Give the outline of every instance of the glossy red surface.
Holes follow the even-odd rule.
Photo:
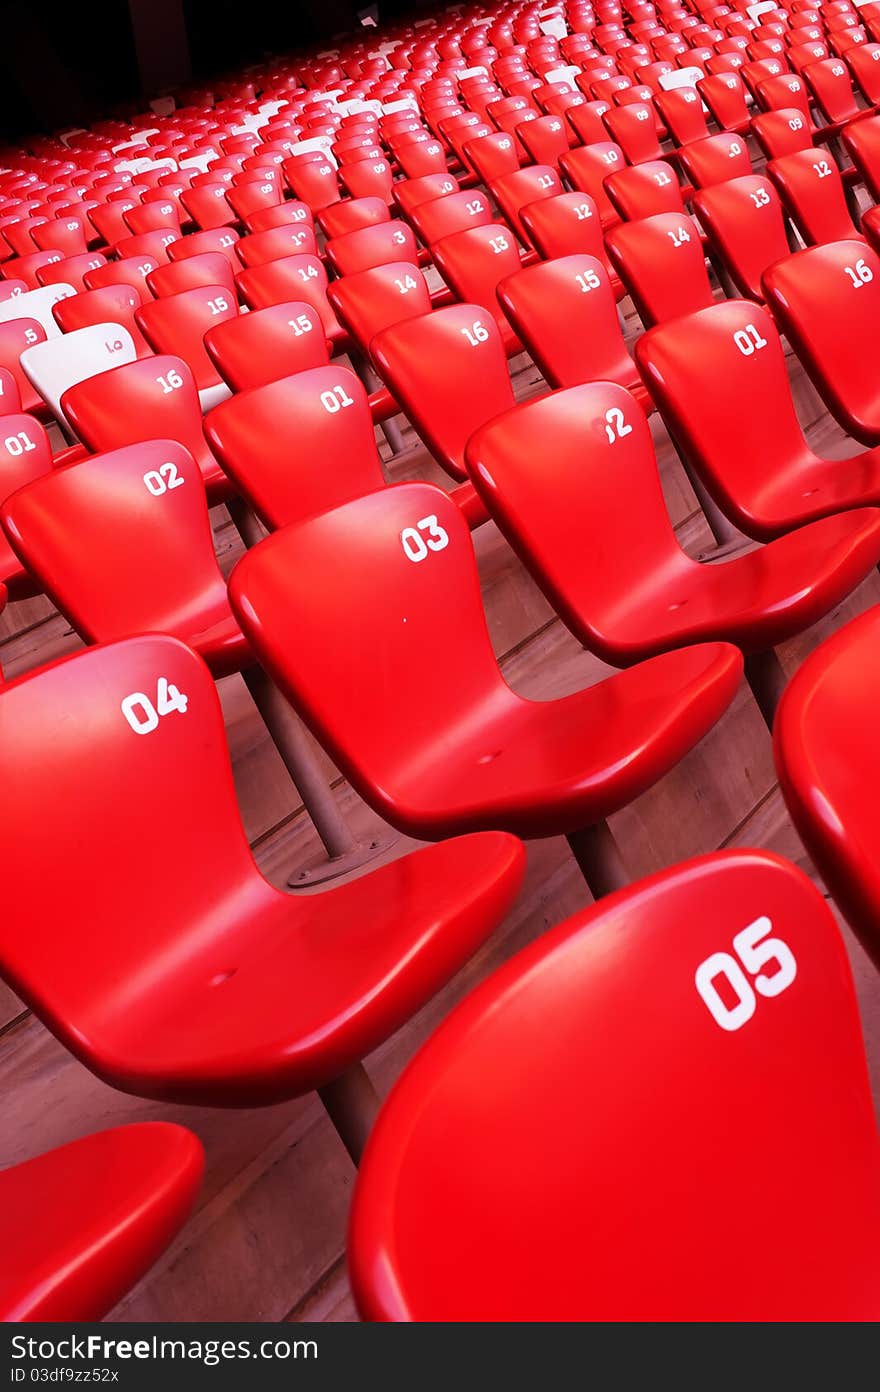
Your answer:
[[[498,297],[506,315],[551,387],[566,387],[593,380],[615,381],[633,391],[640,400],[648,401],[637,369],[625,345],[608,276],[598,259],[584,255],[573,255],[523,268],[499,284]]]
[[[187,363],[199,391],[216,386],[221,380],[216,368],[206,351],[203,340],[206,333],[214,325],[235,319],[238,314],[238,303],[223,284],[197,287],[147,302],[135,311],[135,320],[142,333],[157,354],[177,356]]]
[[[330,303],[344,328],[363,353],[368,354],[372,340],[379,332],[400,320],[430,313],[432,305],[430,292],[423,273],[414,262],[399,261],[371,268],[330,283],[327,294]]]
[[[386,1103],[362,1160],[350,1229],[349,1261],[356,1298],[364,1318],[388,1320],[876,1320],[880,1308],[875,1259],[880,1230],[880,1155],[853,986],[843,942],[819,892],[795,868],[763,851],[735,851],[676,866],[582,911],[518,954],[462,1003],[411,1063]],[[757,949],[748,978],[731,955],[740,934],[764,923],[771,934]],[[720,1027],[697,988],[695,970],[713,961],[723,997]],[[729,1028],[736,997],[724,977],[735,969],[752,1015]],[[739,1215],[758,1215],[749,1240],[734,1240]]]
[[[608,252],[625,288],[629,292],[645,327],[706,307],[714,302],[699,227],[684,213],[661,213],[631,222],[621,222],[608,230],[605,237]]]
[[[781,787],[789,811],[819,871],[876,966],[880,967],[880,861],[874,792],[880,772],[874,714],[878,692],[877,650],[880,639],[880,610],[875,606],[833,634],[812,652],[795,675],[782,698],[774,728],[774,749]]]
[[[0,1321],[93,1321],[101,1319],[150,1267],[189,1216],[201,1181],[204,1161],[201,1145],[193,1134],[180,1126],[162,1122],[134,1124],[87,1136],[0,1172],[0,1242],[6,1255],[0,1274]]]
[[[849,433],[866,445],[880,445],[880,387],[875,366],[873,345],[880,308],[880,255],[860,241],[839,241],[802,251],[773,266],[765,273],[764,284],[769,304],[783,333],[795,350],[830,411]]]
[[[880,504],[880,449],[836,459],[823,459],[808,445],[797,418],[778,331],[764,307],[735,299],[653,328],[636,343],[635,354],[643,377],[680,450],[694,467],[723,511],[749,536],[767,541],[817,518],[850,509]],[[747,409],[733,408],[731,403],[747,404]]]
[[[69,388],[62,397],[62,410],[79,437],[93,452],[106,451],[161,438],[178,442],[197,461],[211,504],[230,496],[231,488],[228,480],[209,450],[202,431],[202,415],[196,383],[187,364],[176,356],[158,355],[113,369]]]
[[[290,302],[216,321],[204,334],[204,349],[222,377],[234,391],[239,392],[287,377],[293,373],[325,365],[328,361],[328,349],[320,319],[315,310],[304,302]]]
[[[325,1084],[373,1049],[423,1005],[464,963],[507,913],[521,884],[525,854],[516,839],[495,833],[452,841],[414,853],[321,894],[290,895],[273,888],[257,870],[239,819],[219,698],[206,665],[177,639],[154,634],[87,650],[0,689],[0,758],[9,816],[15,815],[18,875],[0,931],[0,969],[15,990],[86,1066],[116,1087],[145,1096],[198,1105],[247,1106],[277,1102]],[[59,934],[55,909],[60,882],[45,873],[45,848],[71,836],[76,827],[77,853],[64,880],[65,903],[88,902],[89,914],[76,934]],[[161,707],[158,683],[164,679],[172,708],[151,726],[143,698]],[[131,695],[132,724],[121,707]],[[126,814],[119,816],[120,789],[124,789]]]
[[[880,508],[861,509],[815,522],[761,548],[708,565],[692,559],[679,546],[665,506],[650,430],[643,411],[625,390],[607,383],[594,383],[528,402],[479,430],[468,443],[467,460],[471,476],[490,513],[575,637],[608,662],[621,667],[687,643],[723,640],[750,652],[764,651],[810,626],[844,599],[880,561]],[[546,457],[545,441],[553,439],[552,460]]]
[[[861,234],[855,226],[846,201],[842,179],[833,158],[820,150],[804,149],[772,161],[767,166],[767,174],[776,186],[782,199],[807,244],[830,242],[845,239],[861,240]]]
[[[709,729],[732,698],[741,674],[741,656],[730,646],[713,644],[669,654],[559,700],[534,702],[521,698],[505,683],[494,657],[483,611],[473,550],[462,515],[441,491],[426,484],[401,484],[277,533],[246,554],[229,578],[232,606],[259,657],[361,795],[395,826],[426,839],[492,826],[535,837],[572,831],[608,815],[657,780]],[[332,555],[335,564],[319,591],[311,581],[320,558]],[[451,659],[439,665],[422,655],[440,650]],[[355,691],[342,674],[354,670],[360,674]]]
[[[380,332],[371,343],[371,355],[378,371],[438,463],[456,479],[465,482],[464,448],[471,433],[481,424],[515,404],[503,343],[493,318],[478,304],[461,304],[398,322]]]
[[[522,345],[511,327],[498,296],[499,284],[521,268],[521,256],[516,239],[507,224],[490,222],[445,236],[431,247],[434,264],[459,301],[480,306],[485,315],[491,315],[501,337],[505,352],[509,358],[522,350]]]
[[[236,281],[241,297],[251,310],[255,310],[294,300],[301,300],[311,305],[320,316],[328,342],[337,344],[345,337],[327,298],[327,274],[320,259],[313,255],[298,255],[277,259],[239,272]]]
[[[717,257],[730,276],[738,293],[748,298],[763,302],[762,274],[774,263],[790,255],[784,215],[779,196],[771,183],[763,176],[747,175],[722,182],[697,192],[693,201],[695,211]]]

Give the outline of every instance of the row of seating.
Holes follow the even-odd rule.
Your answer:
[[[753,16],[718,4],[569,2],[449,13],[380,45],[270,62],[224,96],[4,152],[0,186],[0,506],[2,599],[47,594],[88,648],[0,686],[0,750],[12,861],[0,970],[15,991],[86,1068],[124,1092],[168,1102],[245,1108],[318,1092],[360,1173],[349,1254],[358,1306],[368,1318],[872,1318],[877,1144],[854,997],[837,928],[820,896],[796,869],[761,851],[704,857],[634,885],[606,820],[672,769],[725,714],[744,670],[772,736],[784,795],[818,870],[879,967],[878,898],[866,788],[876,610],[832,636],[787,684],[773,648],[833,611],[880,563],[878,394],[870,361],[880,264],[854,198],[877,187],[879,6],[803,0]],[[0,1174],[0,1231],[20,1258],[0,1278],[0,1311],[8,1318],[99,1318],[171,1239],[195,1200],[202,1155],[189,1132],[162,1125],[109,1132]],[[436,843],[310,897],[282,894],[259,873],[238,816],[216,679],[241,671],[331,856],[349,847],[335,801],[303,747],[302,720],[360,796],[396,830]],[[565,834],[596,902],[510,962],[458,1008],[405,1073],[373,1129],[378,1100],[360,1061],[435,995],[505,918],[523,882],[524,839]],[[491,647],[470,530],[494,522],[572,634],[618,672],[560,699],[529,702],[508,686]],[[789,1174],[797,1166],[757,1272],[706,1228],[704,1204],[731,1182],[757,1206],[769,1158]],[[648,417],[658,410],[725,553],[702,565],[682,550],[665,508]],[[826,461],[808,446],[791,399],[783,333],[842,427],[869,450]],[[452,482],[387,484],[375,426],[397,451],[402,413]],[[226,505],[248,548],[226,583],[214,553],[209,506]],[[517,402],[510,361],[525,351],[545,381],[538,396]],[[26,1218],[44,1186],[68,1209],[70,1185],[82,1196],[75,1213]],[[633,1116],[660,1158],[650,1177],[634,1165]],[[644,327],[631,354],[618,308],[630,296]],[[77,846],[62,883],[47,869],[60,845]],[[817,1190],[831,1197],[808,1230],[802,1212]]]

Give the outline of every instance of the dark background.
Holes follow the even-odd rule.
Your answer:
[[[122,105],[156,93],[142,91],[129,0],[0,0],[0,144],[7,144],[28,133],[85,124]],[[285,52],[357,27],[356,12],[367,0],[313,0],[308,4],[275,0],[182,0],[193,76],[200,79],[239,69],[271,52]],[[380,0],[380,23],[414,7],[413,1]],[[151,0],[132,0],[149,22]]]

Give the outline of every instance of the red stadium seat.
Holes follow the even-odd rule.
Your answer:
[[[556,611],[581,643],[615,666],[624,667],[690,642],[732,641],[747,654],[746,676],[753,680],[749,662],[769,666],[785,681],[771,649],[815,623],[848,595],[880,561],[880,509],[867,508],[818,520],[760,548],[709,566],[692,559],[681,548],[668,517],[647,419],[628,391],[600,381],[526,403],[474,433],[465,452],[470,475],[485,505]],[[770,693],[758,673],[754,677],[755,696],[770,726],[782,681]],[[548,458],[541,443],[554,442]]]
[[[707,118],[699,92],[690,86],[677,89],[659,92],[655,99],[657,110],[675,142],[679,146],[688,144],[710,134]]]
[[[134,362],[137,356],[132,338],[123,326],[115,322],[102,322],[62,334],[26,348],[21,355],[21,367],[40,396],[44,400],[59,423],[65,424],[61,401],[64,392],[74,384],[109,371],[122,364]]]
[[[203,410],[207,410],[227,396],[229,390],[206,351],[203,339],[209,328],[238,317],[237,302],[222,285],[199,287],[151,301],[135,311],[135,320],[155,353],[178,356],[185,361],[193,375]]]
[[[83,278],[84,286],[90,290],[100,289],[113,285],[120,285],[136,289],[143,300],[149,299],[149,292],[145,284],[147,276],[157,269],[159,262],[155,257],[132,257],[109,262],[92,271],[88,271]]]
[[[846,431],[864,444],[880,445],[880,385],[874,365],[874,343],[880,311],[880,257],[862,242],[837,241],[803,251],[767,269],[763,281],[768,302],[781,329],[799,357],[828,408]]]
[[[157,264],[164,264],[169,258],[169,249],[172,244],[182,240],[180,233],[168,228],[164,228],[134,236],[121,237],[116,243],[112,251],[121,259],[132,258],[149,258],[155,260]]]
[[[763,850],[724,851],[665,870],[547,932],[475,989],[410,1063],[382,1111],[359,1173],[349,1234],[349,1261],[356,1302],[364,1319],[419,1321],[874,1321],[878,1311],[874,1255],[880,1227],[877,1137],[855,992],[843,942],[823,898],[800,871]],[[743,1212],[762,1212],[769,1174],[790,1176],[773,1203],[773,1217],[744,1244],[727,1244],[708,1217],[721,1193],[735,1193]],[[651,1136],[650,1165],[632,1139]],[[560,1158],[548,1184],[547,1155]]]
[[[595,258],[578,254],[528,267],[507,278],[498,288],[498,296],[504,311],[550,387],[559,388],[595,380],[615,381],[633,391],[643,403],[649,401],[624,342],[610,283],[601,263]]]
[[[342,342],[344,333],[333,312],[327,297],[327,275],[319,257],[307,255],[298,255],[279,259],[241,271],[235,280],[241,297],[252,311],[276,304],[302,300],[312,306],[320,316],[327,339],[334,345]]]
[[[18,1323],[24,1321],[82,1322],[100,1320],[143,1276],[185,1222],[193,1206],[203,1173],[203,1150],[195,1136],[182,1127],[164,1122],[130,1124],[90,1135],[0,1171],[0,1242],[16,1258],[0,1271],[0,1320]]]
[[[206,439],[232,479],[270,530],[286,526],[386,486],[386,482],[376,445],[369,399],[360,381],[349,369],[328,363],[241,393],[211,411],[205,422]],[[451,496],[475,525],[486,519],[469,483],[451,491]]]
[[[697,82],[697,90],[709,109],[712,117],[720,128],[742,136],[749,130],[750,114],[746,101],[747,95],[742,76],[733,70],[709,75]]]
[[[171,230],[180,235],[181,229],[179,207],[173,199],[151,201],[135,206],[123,212],[123,221],[131,234],[139,235],[159,230]]]
[[[608,252],[626,290],[629,294],[645,327],[706,307],[714,301],[699,230],[687,214],[661,213],[654,216],[631,222],[623,222],[608,230],[606,237]]]
[[[238,218],[227,200],[228,185],[220,180],[185,189],[181,194],[181,201],[189,217],[201,231],[233,226]]]
[[[778,194],[768,180],[757,174],[718,183],[695,194],[694,207],[718,261],[730,276],[738,294],[762,303],[764,297],[762,274],[773,264],[790,254],[785,218]]]
[[[701,189],[752,173],[751,161],[744,137],[726,131],[689,144],[681,150],[681,161],[684,172],[695,189]]]
[[[580,834],[655,781],[713,724],[736,690],[741,669],[739,653],[725,645],[706,645],[672,653],[557,701],[525,701],[505,683],[492,650],[480,597],[475,558],[461,513],[441,491],[426,484],[400,484],[276,533],[248,552],[230,577],[230,599],[257,653],[359,793],[392,824],[421,838],[444,838],[460,827],[514,827],[525,837],[569,834],[582,868],[598,894],[616,878],[596,867]],[[327,554],[335,561],[320,590],[310,579]],[[418,713],[418,721],[389,719],[389,692],[399,709]],[[417,655],[426,649],[455,657],[438,667]],[[360,673],[355,693],[342,670]],[[386,336],[412,327],[412,322],[387,331]],[[428,317],[461,315],[457,308]]]
[[[528,237],[521,219],[522,208],[538,200],[556,196],[564,191],[558,171],[548,165],[534,165],[507,174],[491,183],[490,192],[498,203],[504,218],[516,234],[527,244]]]
[[[273,888],[256,867],[239,819],[219,698],[204,662],[175,638],[152,633],[80,653],[2,688],[0,766],[19,828],[17,889],[9,898],[11,932],[0,933],[0,968],[16,990],[88,1068],[124,1091],[186,1105],[231,1107],[275,1103],[319,1087],[338,1124],[340,1096],[354,1073],[362,1098],[355,1124],[340,1127],[353,1154],[360,1152],[370,1118],[363,1094],[372,1092],[357,1061],[400,1027],[461,967],[509,910],[523,877],[523,849],[510,837],[492,833],[423,850],[319,895],[291,896]],[[64,895],[80,885],[89,902],[88,922],[77,935],[58,934],[52,878],[40,873],[45,844],[63,844],[76,824],[78,849]],[[158,825],[166,829],[159,868],[142,877],[144,842]],[[222,926],[206,933],[205,923],[217,923],[217,903],[224,904]],[[113,822],[113,858],[108,864],[106,826]],[[157,508],[166,509],[174,494],[150,499]],[[129,813],[119,816],[121,789]]]
[[[247,267],[289,255],[317,253],[317,243],[314,229],[306,223],[293,223],[244,236],[236,244],[236,252],[241,264]]]
[[[451,234],[493,222],[495,218],[488,197],[477,190],[463,190],[456,193],[424,202],[411,210],[409,220],[423,243],[428,246]],[[398,259],[413,259],[402,257]]]
[[[332,282],[328,288],[328,298],[341,323],[363,354],[368,356],[373,338],[385,328],[403,319],[431,313],[432,297],[422,271],[412,262],[395,262],[373,268]]]
[[[609,109],[603,118],[610,139],[622,149],[628,163],[635,165],[649,161],[662,160],[664,156],[658,137],[658,124],[653,105],[645,101],[622,107]]]
[[[304,302],[287,302],[241,315],[221,318],[205,332],[203,340],[204,349],[223,379],[234,392],[242,392],[312,368],[323,366],[329,361],[327,344],[317,311]]]
[[[370,353],[382,378],[438,463],[456,480],[468,481],[463,452],[471,432],[487,420],[515,404],[502,340],[492,317],[478,304],[462,304],[403,319],[382,330],[373,340]]]
[[[47,336],[41,324],[35,319],[22,318],[0,323],[0,366],[12,374],[22,408],[27,414],[46,413],[46,404],[29,380],[21,365],[21,354],[29,347],[45,341]]]
[[[318,214],[318,223],[328,239],[342,236],[349,232],[389,221],[390,215],[389,207],[384,200],[374,197],[367,197],[358,199],[349,199],[331,204]]]
[[[340,191],[335,167],[328,161],[319,159],[314,161],[295,156],[283,162],[282,171],[295,199],[305,203],[315,214],[340,199]]]
[[[573,254],[585,254],[593,256],[601,261],[610,278],[615,298],[620,299],[626,291],[609,262],[597,207],[589,196],[576,192],[567,192],[550,198],[538,200],[525,206],[521,211],[522,222],[531,242],[545,261]]]
[[[628,220],[636,220],[664,213],[676,213],[684,217],[685,211],[681,187],[672,166],[663,161],[651,161],[634,166],[629,166],[607,176],[604,185],[605,191],[619,217]]]
[[[168,248],[168,257],[172,263],[209,252],[225,255],[234,273],[240,269],[240,263],[237,253],[237,247],[240,239],[238,234],[233,228],[220,227],[191,234],[172,243]]]
[[[877,202],[880,197],[880,116],[875,116],[853,122],[846,126],[842,133],[842,141],[871,197]],[[880,58],[880,44],[877,44],[877,53]]]
[[[351,198],[380,197],[388,204],[392,201],[393,172],[388,160],[363,159],[353,163],[341,165],[338,172],[340,181]]]
[[[813,520],[849,509],[880,505],[880,450],[832,460],[818,456],[806,442],[795,412],[780,338],[766,309],[753,303],[739,300],[722,303],[650,330],[636,343],[636,358],[647,385],[682,454],[699,475],[721,509],[747,535],[766,542]],[[731,428],[731,402],[736,402],[735,430]]]
[[[788,211],[807,243],[821,243],[847,239],[860,239],[860,233],[854,225],[846,200],[844,188],[839,169],[830,155],[822,155],[820,151],[805,149],[772,161],[767,166],[767,172],[777,188]]]
[[[522,346],[510,325],[497,298],[498,283],[521,268],[521,256],[515,239],[506,224],[488,223],[446,236],[432,247],[435,266],[460,301],[477,305],[494,318],[508,356],[521,352]]]
[[[611,203],[604,187],[604,181],[607,176],[623,169],[625,161],[620,147],[609,142],[582,147],[571,151],[560,160],[564,174],[574,188],[589,195],[595,202],[599,212],[603,227],[609,226],[618,220],[618,215]]]
[[[62,398],[62,410],[79,438],[92,451],[107,451],[160,438],[178,442],[197,461],[210,504],[227,499],[232,491],[228,480],[207,446],[202,430],[202,410],[194,377],[183,359],[166,355],[157,355],[93,377],[69,389]]]
[[[51,472],[53,465],[51,445],[45,429],[32,415],[20,413],[20,409],[4,412],[0,420],[0,500],[4,501],[18,489],[47,473]],[[37,586],[13,551],[4,535],[0,534],[0,585],[12,601],[28,597],[37,592]]]
[[[36,274],[37,285],[44,286],[59,284],[70,285],[78,294],[85,289],[85,276],[90,272],[98,269],[105,264],[105,257],[99,252],[91,252],[73,257],[69,257],[37,267]]]
[[[146,287],[157,298],[174,295],[203,286],[221,286],[233,299],[237,301],[236,271],[229,259],[222,251],[211,251],[191,256],[159,266],[146,276]]]
[[[799,108],[781,108],[754,116],[751,123],[752,132],[767,160],[773,160],[804,149],[811,149],[815,132],[810,121]]]
[[[847,122],[862,114],[854,92],[848,68],[840,57],[831,57],[807,64],[802,71],[813,102],[827,126],[838,129]]]
[[[404,260],[415,261],[418,255],[415,236],[412,229],[408,224],[396,219],[363,228],[329,240],[326,245],[327,258],[337,275],[342,276],[359,272],[388,262]]]
[[[21,413],[21,403],[19,390],[12,372],[6,368],[0,367],[0,416]]]
[[[452,174],[427,175],[415,180],[398,181],[394,188],[394,198],[405,217],[409,218],[413,210],[422,203],[460,191],[458,181]]]
[[[780,784],[788,810],[820,874],[874,963],[880,968],[880,897],[873,792],[878,771],[875,712],[877,695],[877,650],[880,609],[873,607],[826,639],[803,663],[784,694],[774,732],[774,747]]]

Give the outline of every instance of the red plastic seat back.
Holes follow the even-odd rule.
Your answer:
[[[19,390],[12,372],[4,367],[0,367],[0,416],[6,416],[12,414],[19,414],[21,410],[21,404]]]
[[[873,106],[880,104],[880,42],[867,42],[850,48],[846,52],[846,61],[866,101]]]
[[[252,310],[300,299],[312,306],[320,316],[326,337],[335,344],[342,336],[342,331],[327,299],[327,274],[319,258],[307,254],[278,259],[240,272],[236,281],[242,299]]]
[[[628,290],[645,327],[706,307],[714,302],[699,230],[687,214],[661,213],[654,216],[629,223],[621,223],[607,231],[606,244],[613,264]]]
[[[492,317],[479,304],[461,304],[398,322],[380,332],[373,341],[370,352],[381,376],[437,460],[454,478],[465,479],[464,448],[473,429],[515,404],[502,340]]]
[[[831,124],[839,124],[850,120],[858,114],[859,110],[848,69],[843,60],[839,58],[829,58],[808,64],[803,71],[803,75],[814,101],[824,119]]]
[[[796,108],[801,111],[805,118],[812,123],[809,96],[804,80],[796,74],[782,72],[766,78],[757,84],[756,94],[759,105],[764,110]]]
[[[163,228],[136,236],[121,237],[112,249],[120,259],[131,258],[149,258],[163,265],[169,258],[169,248],[173,243],[181,240],[181,234],[169,228]]]
[[[311,160],[300,157],[293,157],[283,162],[282,169],[286,180],[295,198],[305,203],[315,213],[332,203],[339,201],[340,191],[336,171],[333,165],[327,160]]]
[[[880,115],[850,123],[842,133],[842,140],[868,191],[875,200],[880,198]],[[877,44],[877,51],[880,58],[880,44]]]
[[[237,247],[240,240],[238,233],[230,228],[220,227],[189,235],[170,244],[168,251],[169,261],[176,262],[209,252],[225,255],[233,272],[239,271],[240,265],[237,253]]]
[[[442,144],[437,140],[430,138],[426,140],[410,141],[400,144],[397,150],[397,158],[405,178],[417,178],[432,174],[443,174],[447,167],[446,157]]]
[[[413,209],[410,214],[410,219],[421,240],[428,246],[451,234],[494,221],[494,215],[488,197],[478,190],[464,190],[444,197],[431,200]]]
[[[498,132],[484,135],[468,140],[464,148],[468,161],[476,171],[481,182],[487,185],[519,168],[520,160],[513,135]]]
[[[53,316],[64,334],[97,324],[109,322],[123,325],[131,335],[138,358],[148,357],[153,353],[135,320],[135,312],[141,304],[140,296],[135,288],[121,284],[115,284],[95,290],[85,291],[61,300],[53,308]]]
[[[382,330],[401,320],[432,312],[431,296],[423,273],[414,263],[396,262],[372,268],[331,283],[328,288],[328,297],[340,321],[362,352],[368,354],[372,340]]]
[[[123,214],[123,219],[131,234],[138,235],[158,230],[170,229],[180,235],[180,216],[178,207],[172,199],[152,201],[135,206]]]
[[[234,181],[226,194],[227,201],[238,219],[243,222],[255,213],[279,205],[283,200],[284,187],[280,170],[266,167],[240,182]]]
[[[557,196],[533,202],[522,209],[522,221],[530,240],[545,260],[581,252],[604,259],[606,254],[598,211],[595,202],[587,195],[576,192],[567,192]]]
[[[657,121],[653,106],[644,101],[621,107],[609,109],[603,119],[611,140],[621,147],[629,164],[663,159],[657,132]]]
[[[746,102],[746,93],[743,81],[739,74],[733,71],[714,73],[700,80],[697,85],[697,91],[704,101],[717,125],[723,130],[744,131],[748,126],[750,115]]]
[[[810,243],[821,243],[860,238],[847,206],[840,172],[832,157],[817,150],[803,150],[768,163],[767,171],[806,241]]]
[[[328,259],[339,277],[352,274],[392,261],[416,261],[418,256],[415,234],[409,225],[396,219],[351,232],[327,242],[326,249]]]
[[[327,238],[332,239],[374,224],[387,222],[390,217],[389,207],[382,199],[369,197],[358,199],[348,199],[330,205],[318,215],[318,221]]]
[[[609,226],[619,219],[610,201],[604,186],[604,178],[624,168],[623,153],[619,146],[608,142],[571,150],[560,162],[566,177],[575,188],[589,195],[597,205],[603,226]]]
[[[223,466],[271,530],[299,521],[386,486],[376,446],[372,417],[366,393],[358,378],[347,368],[329,364],[308,369],[236,395],[210,412],[205,421],[206,437]]]
[[[35,245],[41,249],[51,248],[59,250],[63,256],[68,257],[84,254],[88,249],[86,234],[82,217],[63,211],[58,216],[45,223],[34,226],[32,234]]]
[[[662,574],[678,550],[665,504],[650,431],[645,414],[627,390],[606,381],[561,390],[526,402],[476,431],[467,446],[466,458],[471,478],[487,509],[562,619],[578,632],[590,631],[590,647],[603,656],[608,652],[604,617],[620,611],[621,596],[627,594],[636,576]]]
[[[9,395],[8,374],[4,373],[4,392],[0,399],[4,408],[0,419],[0,501],[4,501],[22,487],[52,470],[53,466],[51,444],[45,429],[34,417],[17,409],[18,402]],[[25,574],[21,562],[13,551],[4,533],[0,533],[0,583],[7,585],[23,582]]]
[[[782,790],[790,814],[819,871],[876,966],[880,964],[880,890],[877,827],[872,792],[880,775],[875,715],[878,695],[878,669],[876,658],[880,612],[875,606],[830,636],[806,659],[787,686],[774,723],[774,752]]]
[[[762,276],[769,266],[790,254],[783,211],[778,195],[769,180],[757,175],[749,175],[712,186],[695,194],[694,205],[715,252],[730,274],[739,293],[760,302],[764,299]]]
[[[764,276],[765,293],[778,323],[833,413],[852,434],[867,441],[875,437],[880,427],[875,347],[880,306],[880,257],[862,241],[837,241],[802,251],[771,266]]]
[[[365,159],[349,164],[341,165],[339,171],[340,181],[352,199],[369,196],[382,198],[386,203],[391,203],[393,180],[393,173],[390,165],[386,159]]]
[[[559,173],[549,165],[533,165],[510,173],[493,182],[490,191],[498,203],[504,218],[510,226],[523,241],[527,242],[528,238],[520,216],[522,208],[538,200],[557,196],[564,191]]]
[[[507,315],[551,388],[566,387],[593,380],[615,381],[627,386],[638,383],[638,374],[624,344],[610,282],[602,264],[595,257],[572,255],[521,269],[498,286],[498,297]]]
[[[257,233],[252,233],[240,239],[236,245],[236,251],[242,265],[251,266],[284,256],[317,253],[317,243],[314,229],[309,225],[292,223]]]
[[[28,414],[46,409],[45,403],[25,374],[20,362],[21,355],[27,348],[46,341],[47,335],[41,324],[35,319],[23,318],[0,322],[0,366],[11,373],[18,391],[22,410]]]
[[[325,364],[328,360],[327,345],[320,318],[315,310],[304,302],[286,302],[249,313],[220,319],[204,333],[204,348],[217,370],[233,391],[240,392]]]
[[[498,687],[499,675],[486,627],[472,542],[460,509],[442,490],[422,482],[385,488],[267,538],[241,560],[230,577],[230,601],[239,620],[272,669],[283,652],[284,690],[340,768],[374,804],[393,805],[383,789],[399,787],[406,771],[454,725]],[[416,721],[389,719],[389,698],[397,709],[418,712]],[[452,321],[462,313],[454,307],[425,318]],[[430,653],[451,654],[433,673]],[[395,336],[424,321],[412,321],[385,331]],[[354,701],[350,673],[361,672]],[[503,355],[496,339],[496,361],[503,368]],[[317,572],[327,576],[326,584],[314,585]]]
[[[673,167],[664,161],[649,161],[639,165],[627,167],[607,176],[604,186],[607,195],[620,217],[627,220],[635,220],[669,212],[684,215],[684,206],[679,183]]]
[[[134,288],[141,296],[142,300],[148,300],[150,296],[146,284],[146,277],[156,270],[159,264],[155,257],[132,257],[105,263],[96,269],[85,273],[83,281],[86,288],[93,290],[113,285],[122,285]]]
[[[175,354],[188,364],[200,391],[217,385],[221,379],[206,352],[203,341],[205,333],[213,325],[236,317],[238,313],[237,302],[222,286],[203,286],[149,302],[135,312],[136,323],[156,353]]]
[[[140,632],[185,630],[195,597],[215,591],[223,584],[216,564],[204,487],[198,467],[185,448],[171,440],[151,438],[133,446],[90,457],[42,476],[4,502],[0,511],[3,528],[31,573],[87,642],[106,642]]]
[[[754,116],[751,123],[752,131],[767,159],[772,160],[799,150],[812,148],[813,125],[799,108],[780,108]]]
[[[782,345],[771,317],[762,306],[743,300],[730,300],[651,329],[636,342],[635,353],[642,375],[674,438],[710,488],[723,509],[746,524],[766,493],[774,471],[806,457],[808,453],[793,405]],[[736,431],[731,431],[731,402],[736,404]]]
[[[218,470],[202,434],[202,415],[196,383],[188,366],[180,357],[157,355],[100,374],[70,388],[62,396],[62,410],[78,436],[91,451],[106,451],[159,438],[178,441],[198,462],[204,479],[209,479]]]
[[[415,1320],[717,1320],[874,1319],[878,1310],[872,1251],[878,1228],[878,1148],[856,1000],[843,942],[821,895],[800,871],[765,851],[732,851],[678,865],[580,912],[514,957],[464,1001],[410,1064],[382,1110],[359,1171],[348,1244],[353,1287],[364,1318]],[[724,1241],[714,1220],[719,1193],[736,1193],[745,1210],[762,1211],[769,1175],[787,1176],[773,1204],[774,1219],[743,1245]],[[648,1168],[635,1136],[652,1138]],[[548,1184],[547,1154],[559,1158]]]
[[[449,174],[423,176],[419,179],[398,181],[394,187],[394,197],[404,216],[409,217],[414,209],[423,203],[433,199],[446,196],[459,191],[458,179]]]
[[[560,157],[569,150],[569,140],[566,125],[561,116],[545,115],[532,121],[523,123],[518,134],[528,154],[530,163],[558,169]]]
[[[254,212],[245,221],[248,231],[256,233],[267,230],[272,227],[285,225],[289,223],[296,223],[314,226],[314,218],[311,211],[306,204],[295,200],[288,200],[287,202]]]
[[[697,141],[683,149],[681,153],[682,165],[692,185],[699,189],[753,173],[745,138],[726,131],[701,141]]]
[[[228,184],[218,181],[193,187],[184,190],[181,194],[181,201],[190,219],[203,231],[216,228],[232,226],[237,221],[237,216],[227,200]]]
[[[520,268],[521,258],[515,239],[505,224],[490,223],[453,234],[436,243],[432,249],[435,266],[460,301],[481,305],[495,320],[508,353],[518,351],[519,345],[499,305],[496,292],[499,282]]]
[[[253,876],[253,861],[238,816],[220,704],[213,681],[203,661],[177,640],[153,634],[72,656],[3,687],[0,756],[5,784],[16,803],[19,876],[9,893],[10,916],[0,938],[3,974],[74,1051],[81,1052],[83,1036],[107,1019],[107,1000],[122,982],[167,972],[168,955],[178,953],[196,905],[211,905],[227,876],[232,887]],[[37,844],[43,833],[59,845],[76,833],[78,850],[68,878],[69,892],[88,898],[90,961],[86,970],[81,936],[58,932],[59,900],[45,873],[45,847]],[[132,894],[156,826],[165,827],[169,842],[161,857],[161,866]],[[108,817],[115,821],[112,857],[108,857]],[[174,499],[173,493],[152,500],[158,509]],[[123,790],[127,811],[118,815]],[[118,931],[122,913],[129,929]]]
[[[686,87],[658,93],[655,99],[656,105],[662,119],[677,144],[684,145],[706,136],[710,133],[700,95],[693,87]]]
[[[181,293],[202,286],[221,286],[236,300],[237,290],[233,269],[227,256],[221,252],[204,252],[159,266],[146,277],[146,285],[155,297],[160,298]]]

